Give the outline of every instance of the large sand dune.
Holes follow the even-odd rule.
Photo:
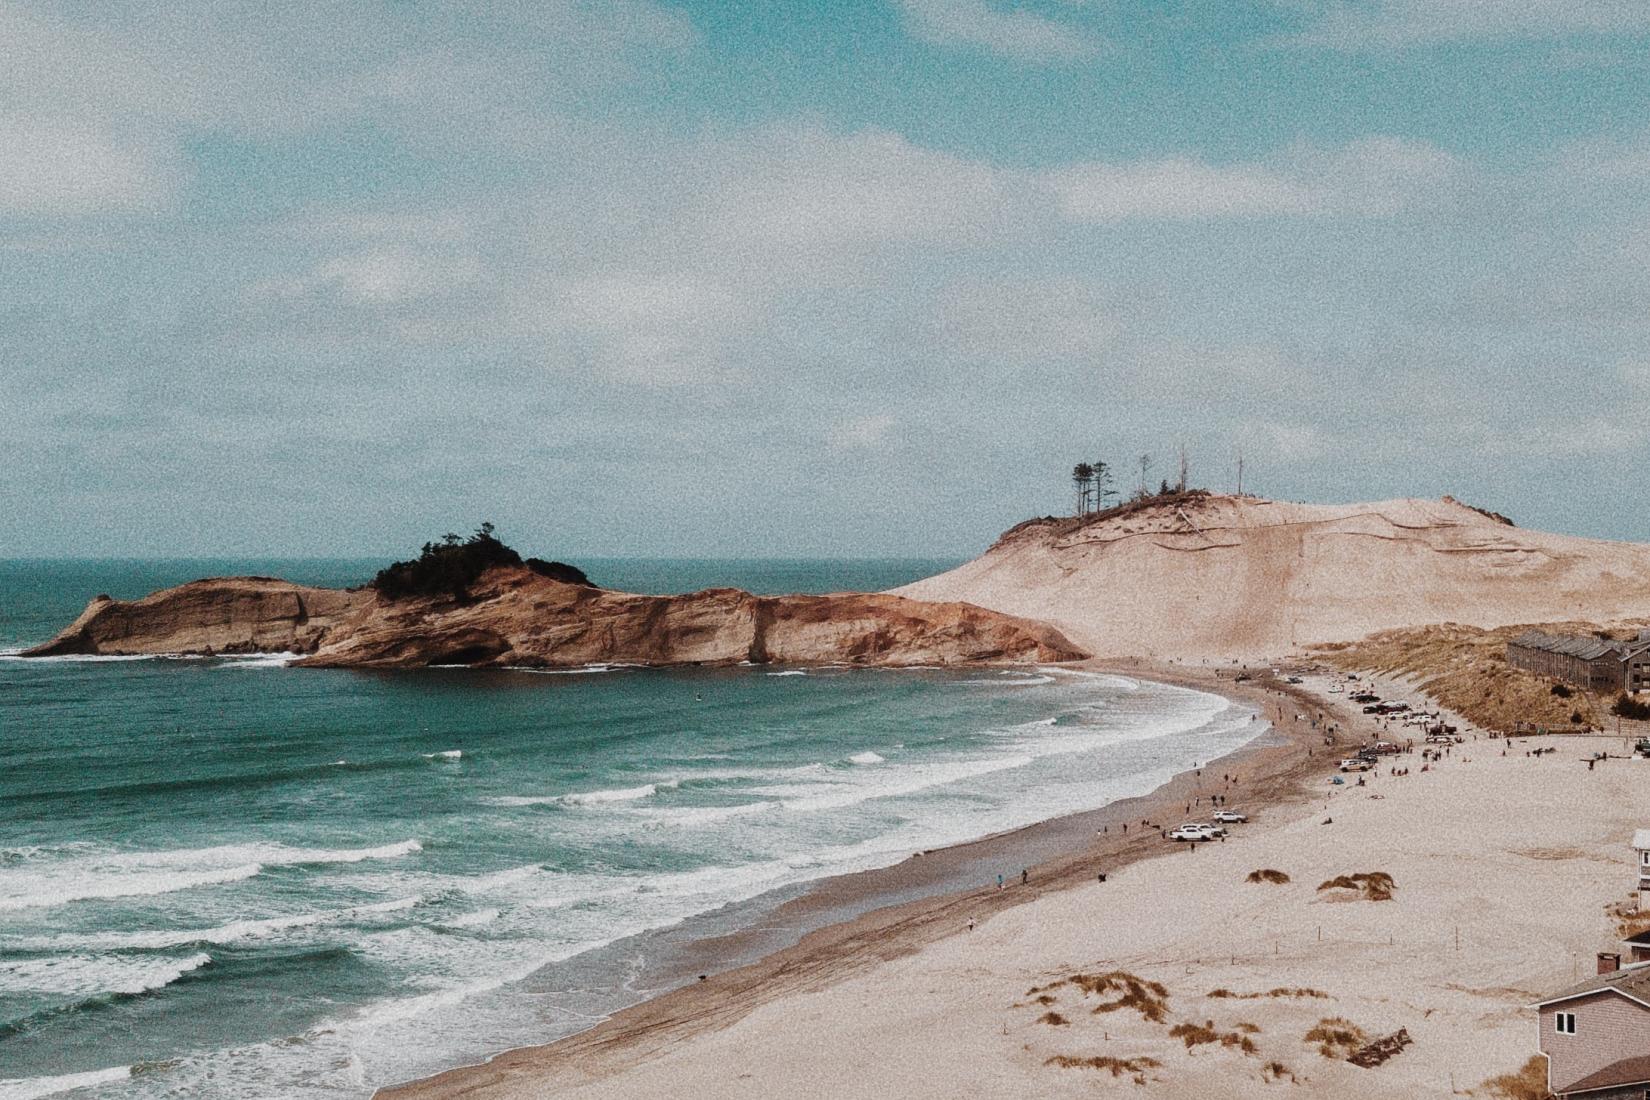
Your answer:
[[[1347,505],[1294,504],[1247,497],[1196,495],[1095,517],[1031,521],[1008,532],[982,558],[896,591],[928,600],[957,600],[1054,624],[1080,645],[1105,655],[1143,654],[1191,658],[1259,656],[1284,653],[1305,645],[1358,639],[1376,630],[1450,621],[1485,627],[1554,620],[1627,618],[1650,613],[1650,545],[1593,540],[1522,529],[1446,497],[1438,501],[1407,499]]]

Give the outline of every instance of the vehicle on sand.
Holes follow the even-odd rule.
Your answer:
[[[1214,812],[1211,816],[1215,822],[1231,824],[1236,823],[1244,823],[1248,821],[1247,815],[1236,811],[1222,809]]]

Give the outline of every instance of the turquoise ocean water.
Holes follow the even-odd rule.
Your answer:
[[[671,926],[723,930],[824,875],[891,864],[913,853],[1145,792],[1181,769],[1238,747],[1258,730],[1249,712],[1206,694],[1067,670],[593,669],[564,673],[435,669],[389,673],[290,669],[276,659],[0,659],[0,1100],[72,1096],[362,1098],[374,1088],[573,1032],[641,994]],[[261,573],[321,584],[361,584],[380,562],[235,560],[199,562],[0,562],[0,652],[45,640],[99,591],[125,598],[205,574]],[[659,593],[727,583],[765,592],[884,589],[929,574],[953,562],[584,561],[597,582]]]

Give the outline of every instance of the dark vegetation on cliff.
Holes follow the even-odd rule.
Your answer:
[[[496,566],[525,566],[536,573],[564,583],[594,587],[585,574],[575,566],[533,558],[525,559],[495,536],[493,523],[484,523],[467,540],[449,532],[440,542],[425,543],[418,559],[397,562],[380,571],[370,585],[386,598],[393,600],[431,596],[464,597],[473,583],[489,568]]]
[[[1181,490],[1165,485],[1160,491],[1137,493],[1127,501],[1098,510],[1075,516],[1044,516],[1023,521],[1004,532],[997,541],[999,545],[1024,531],[1034,528],[1047,528],[1057,535],[1063,535],[1090,525],[1117,519],[1155,508],[1171,508],[1198,503],[1213,496],[1210,490],[1199,488]]]

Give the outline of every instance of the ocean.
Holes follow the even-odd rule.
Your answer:
[[[819,877],[892,864],[917,852],[1144,793],[1179,771],[1237,748],[1262,728],[1250,711],[1204,693],[1072,670],[641,669],[352,671],[288,669],[280,657],[22,660],[11,653],[51,636],[100,591],[124,599],[204,574],[262,574],[321,584],[362,584],[381,561],[0,561],[0,910],[0,1100],[28,1100],[79,1088],[74,1097],[364,1098],[378,1087],[575,1032],[650,991],[667,930],[736,928]],[[944,561],[584,561],[579,562],[602,585],[660,593],[727,583],[763,593],[886,589],[956,564]]]

